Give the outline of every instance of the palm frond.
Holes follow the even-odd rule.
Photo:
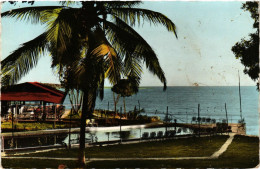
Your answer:
[[[90,54],[98,58],[102,57],[109,54],[115,56],[116,56],[116,54],[115,50],[111,47],[105,44],[102,44],[100,45],[93,50],[92,50]]]
[[[72,76],[74,81],[78,82],[82,88],[97,88],[97,94],[102,100],[104,95],[104,79],[107,77],[110,81],[113,84],[117,83],[120,78],[121,64],[120,59],[118,59],[115,50],[111,46],[105,37],[104,31],[103,33],[98,27],[94,32],[89,35],[90,40],[89,40],[91,44],[89,44],[90,48],[88,48],[84,53],[82,50],[82,55],[80,60],[74,62],[72,66],[73,66],[72,71],[73,71]]]
[[[105,71],[101,72],[99,77],[100,79],[99,78],[98,89],[98,95],[101,100],[103,100],[104,96],[104,84],[105,76],[104,72]]]
[[[174,23],[166,16],[158,12],[151,11],[151,10],[136,8],[114,8],[111,10],[111,14],[121,19],[128,24],[132,26],[134,26],[136,22],[140,25],[142,17],[144,20],[154,24],[154,25],[161,24],[167,28],[167,30],[173,32],[177,39],[176,27]]]
[[[122,59],[122,61],[125,56],[130,56],[134,51],[136,44],[134,44],[135,40],[133,38],[132,40],[132,35],[128,32],[127,32],[113,23],[108,21],[105,21],[106,29],[106,34],[108,38],[108,39],[113,47],[117,52],[117,53]]]
[[[98,60],[99,61],[100,59],[104,59],[104,60],[105,68],[104,66],[105,72],[105,78],[108,78],[110,82],[110,83],[114,84],[117,83],[120,78],[120,74],[121,70],[122,62],[121,58],[119,57],[114,49],[111,45],[106,38],[105,33],[100,27],[96,29],[93,34],[88,37],[90,38],[89,41],[93,44],[90,44],[90,48],[89,49],[91,57],[92,57]]]
[[[104,77],[109,79],[110,83],[115,84],[118,82],[120,78],[121,62],[120,58],[117,58],[117,55],[115,51],[110,45],[106,44],[101,44],[101,45],[92,50],[90,54],[91,55],[97,59],[97,61],[105,59],[104,60],[105,68],[105,72]]]
[[[112,2],[104,1],[104,6],[108,8],[120,8],[125,7],[129,8],[140,5],[142,2],[140,1],[114,1]]]
[[[57,8],[55,9],[49,10],[45,10],[40,13],[41,14],[40,19],[41,23],[45,24],[46,22],[47,26],[48,27],[49,27],[59,15],[59,13],[63,10],[65,9],[61,8]]]
[[[77,24],[77,14],[78,10],[76,9],[62,9],[56,19],[48,22],[48,27],[47,36],[48,42],[49,40],[52,45],[51,46],[51,53],[53,56],[53,62],[52,67],[58,64],[62,64],[65,65],[69,64],[76,59],[75,58],[75,57],[79,58],[80,56],[83,45],[85,43],[81,36],[79,38],[77,31],[78,31]]]
[[[50,19],[50,17],[46,17],[46,20],[48,20],[47,24],[48,26],[48,35],[47,37],[49,41],[57,43],[59,40],[60,42],[60,43],[64,45],[66,40],[64,39],[68,39],[71,38],[72,30],[71,30],[72,28],[75,24],[76,17],[75,10],[73,9],[61,9],[56,15],[58,16]]]
[[[121,52],[120,54],[125,56],[124,62],[125,62],[129,61],[129,57],[138,58],[138,57],[142,59],[145,63],[148,70],[158,77],[160,80],[164,85],[164,89],[166,89],[166,79],[163,71],[161,67],[160,66],[158,59],[155,53],[148,43],[132,28],[128,25],[118,18],[116,18],[116,23],[107,22],[105,23],[107,27],[107,35],[112,45],[116,50]],[[141,72],[139,71],[137,66],[136,68],[136,72]],[[142,65],[137,65],[140,66]]]
[[[104,73],[104,66],[103,61],[102,59],[98,59],[98,60],[91,56],[93,56],[94,55],[87,54],[84,58],[78,61],[73,62],[70,74],[69,80],[76,84],[79,88],[84,90],[84,89],[88,88],[89,89],[96,89],[97,95],[102,99],[103,99],[104,93],[104,78],[105,80]]]
[[[134,80],[138,87],[140,84],[141,76],[143,71],[142,70],[142,63],[141,65],[142,61],[141,58],[132,56],[133,57],[127,57],[125,61],[124,62],[124,73],[126,77],[130,77],[134,79]]]
[[[109,77],[108,78],[111,84],[115,84],[120,80],[120,76],[122,64],[122,62],[121,58],[116,55],[112,52],[110,52],[106,55],[105,59],[105,63],[107,68],[105,73],[105,77]]]
[[[79,3],[76,1],[67,0],[65,1],[60,1],[59,3],[64,6],[68,6],[73,5]]]
[[[16,83],[26,74],[34,67],[35,67],[38,62],[40,56],[44,54],[48,48],[48,44],[46,38],[46,33],[44,33],[32,40],[25,43],[21,45],[21,47],[16,50],[1,62],[2,67],[1,74],[3,77],[3,85],[11,85]]]
[[[3,17],[8,17],[15,18],[18,20],[25,20],[30,21],[34,24],[41,22],[39,23],[46,23],[40,19],[44,16],[47,12],[48,13],[52,12],[51,13],[61,9],[61,7],[57,6],[44,6],[42,7],[30,7],[15,9],[8,11],[5,12],[0,15]]]

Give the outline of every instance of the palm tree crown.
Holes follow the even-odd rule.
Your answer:
[[[65,6],[29,7],[12,10],[2,13],[2,17],[15,17],[21,20],[29,20],[33,23],[40,23],[48,25],[46,31],[34,39],[23,44],[9,56],[1,62],[2,65],[3,85],[10,85],[16,83],[36,65],[42,53],[50,52],[52,59],[52,67],[57,69],[61,78],[65,78],[64,72],[69,69],[76,68],[73,74],[77,73],[84,77],[78,75],[78,80],[90,81],[83,76],[85,76],[87,71],[97,71],[90,68],[98,64],[102,64],[102,70],[99,70],[100,76],[108,77],[111,83],[114,84],[120,79],[120,73],[125,76],[134,76],[140,81],[142,69],[142,61],[144,61],[148,69],[154,74],[166,85],[166,81],[164,73],[159,64],[156,54],[150,46],[132,27],[136,24],[140,24],[142,19],[155,24],[162,24],[176,35],[175,26],[166,16],[156,12],[144,9],[136,8],[141,2],[82,2],[81,8],[73,8]],[[62,6],[66,3],[62,1]],[[94,58],[96,63],[92,62]],[[91,65],[87,64],[91,61]]]
[[[127,1],[123,2],[119,1],[115,2],[111,1],[82,1],[79,8],[69,7],[72,2],[61,2],[61,6],[30,7],[17,9],[2,13],[2,17],[14,17],[21,20],[29,20],[34,24],[39,23],[47,25],[46,31],[37,37],[23,44],[6,58],[1,62],[2,68],[2,85],[11,85],[16,83],[36,65],[41,55],[49,52],[52,59],[52,68],[57,70],[60,80],[67,90],[78,89],[84,92],[83,98],[80,133],[80,138],[79,161],[83,166],[85,162],[85,136],[86,118],[91,116],[95,106],[95,101],[98,93],[102,100],[104,91],[104,79],[108,78],[111,84],[116,85],[122,77],[131,77],[136,81],[133,83],[139,85],[142,71],[142,62],[145,63],[150,72],[157,76],[164,85],[164,89],[166,89],[166,79],[157,57],[154,51],[151,47],[132,27],[136,24],[140,25],[141,20],[147,21],[154,24],[162,24],[177,37],[174,23],[163,14],[149,10],[137,8],[140,2]]]

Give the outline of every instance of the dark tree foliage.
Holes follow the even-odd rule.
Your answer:
[[[251,16],[254,20],[253,28],[255,28],[257,32],[249,34],[250,39],[246,40],[245,38],[241,39],[241,41],[236,43],[232,48],[233,54],[234,52],[236,59],[240,59],[241,63],[245,66],[244,71],[244,73],[249,75],[255,82],[259,79],[259,21],[258,6],[258,2],[247,2],[243,4],[242,9],[251,13]],[[259,88],[258,84],[257,82],[258,90]]]
[[[120,81],[116,84],[113,86],[111,90],[116,93],[122,95],[120,96],[127,97],[132,96],[132,95],[137,93],[138,91],[138,84],[136,84],[136,79],[135,81],[134,77],[128,77],[128,79],[120,79]]]

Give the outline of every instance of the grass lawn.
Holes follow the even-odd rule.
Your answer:
[[[77,161],[68,161],[50,160],[40,160],[22,159],[2,159],[2,167],[5,168],[59,168],[57,167],[61,164],[65,164],[67,167],[72,168],[77,168]]]
[[[98,147],[100,146],[86,148],[86,157],[93,158],[114,158],[145,157],[192,157],[196,156],[198,157],[209,156],[219,149],[229,136],[216,136],[214,137],[190,138],[183,138],[171,140],[155,141],[132,144],[110,145],[111,146]],[[36,153],[32,156],[45,157],[77,157],[78,149],[72,149],[70,150],[57,150],[48,152]],[[23,155],[24,156],[31,156],[31,154]]]
[[[139,160],[131,161],[95,161],[87,163],[87,167],[92,168],[159,168],[188,167],[204,168],[208,167],[221,168],[225,167],[234,168],[251,168],[257,166],[259,157],[258,152],[259,141],[257,137],[235,136],[234,140],[227,150],[219,159],[209,160],[147,160],[143,161]],[[216,136],[211,139],[207,138],[193,138],[173,140],[126,145],[118,145],[103,147],[96,147],[86,148],[86,157],[92,157],[108,158],[115,157],[164,157],[203,156],[210,156],[215,151],[220,148],[227,138],[226,136]],[[2,164],[4,168],[15,167],[24,167],[29,168],[34,167],[39,168],[55,168],[60,164],[65,164],[70,168],[77,167],[77,161],[66,161],[44,160],[33,160],[25,159],[27,160],[15,159],[2,159]],[[61,157],[77,157],[77,150],[74,149],[69,151],[65,150],[31,154],[26,156],[38,156]]]
[[[220,157],[220,161],[226,161],[231,157],[233,157],[232,162],[234,167],[237,166],[243,166],[249,168],[255,167],[259,162],[259,138],[257,137],[251,137],[239,136],[235,136],[235,137],[231,145],[229,146],[227,151],[221,156]],[[244,164],[248,162],[249,166],[245,166]],[[228,165],[228,163],[223,163],[223,165]]]

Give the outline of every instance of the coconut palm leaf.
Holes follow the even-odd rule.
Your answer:
[[[55,19],[57,19],[57,18],[62,10],[65,10],[64,8],[58,8],[50,10],[49,9],[42,11],[40,15],[41,15],[40,18],[41,23],[46,24],[47,24],[47,28],[52,24]],[[67,10],[69,9],[66,9],[66,11]]]
[[[96,89],[96,92],[98,92],[101,99],[103,99],[104,93],[104,65],[102,60],[100,58],[99,62],[89,55],[79,61],[75,61],[72,65],[70,80],[74,82],[72,83],[79,84],[78,87],[82,90],[84,90],[86,87],[92,89]]]
[[[122,71],[122,62],[121,58],[117,55],[115,55],[115,52],[111,51],[113,52],[109,52],[105,57],[105,63],[106,67],[105,78],[106,76],[109,80],[111,84],[114,84],[118,82],[120,78],[120,75]],[[113,47],[112,49],[114,50]]]
[[[132,39],[132,35],[121,28],[115,24],[111,22],[107,21],[105,21],[106,29],[106,34],[108,39],[113,47],[118,53],[121,57],[122,58],[126,56],[127,55],[131,56],[133,54],[136,44],[135,44],[131,42],[135,42],[135,39]]]
[[[99,27],[94,32],[92,36],[89,36],[91,42],[93,42],[93,44],[89,46],[93,46],[96,48],[92,49],[92,48],[89,49],[91,57],[92,57],[98,60],[103,59],[105,66],[105,78],[108,78],[111,83],[113,84],[117,83],[120,78],[120,74],[122,69],[122,61],[120,57],[117,54],[114,49],[108,41],[105,34],[103,30]]]
[[[95,41],[90,41],[95,43],[90,45],[91,46],[96,46],[93,44],[96,44],[101,43],[101,44],[92,50],[88,48],[88,52],[84,58],[79,61],[75,61],[72,68],[74,81],[75,81],[75,79],[82,84],[85,84],[81,87],[85,87],[87,86],[92,87],[96,85],[97,91],[100,98],[103,99],[104,93],[104,80],[107,76],[108,78],[112,84],[116,84],[119,80],[120,78],[121,64],[120,59],[117,58],[117,55],[115,51],[104,37],[104,35],[102,39],[101,36],[103,34],[99,34],[99,37],[95,36]],[[82,55],[84,55],[83,53],[82,51]]]
[[[98,77],[100,78],[99,81],[97,93],[99,94],[97,94],[102,101],[104,97],[104,84],[105,76],[104,72],[101,72],[100,76]]]
[[[140,84],[141,76],[143,71],[142,70],[142,64],[141,66],[142,61],[141,58],[137,57],[128,57],[124,62],[124,73],[126,77],[133,77],[133,80],[134,78],[136,84],[138,84],[135,86],[139,86]]]
[[[159,25],[164,25],[167,29],[169,31],[173,32],[177,38],[176,28],[175,24],[167,17],[164,15],[158,12],[151,11],[151,10],[135,8],[113,8],[110,13],[111,14],[118,17],[131,26],[133,26],[137,23],[136,22],[140,25],[141,21],[141,18],[143,18],[143,20],[147,21],[156,25],[161,24]]]
[[[64,6],[64,5],[66,6],[75,5],[73,4],[78,4],[80,2],[74,1],[66,0],[68,1],[60,1],[59,3]]]
[[[120,59],[117,58],[117,55],[115,51],[110,45],[106,44],[102,44],[93,50],[91,52],[92,57],[96,57],[98,61],[102,59],[103,60],[104,58],[104,63],[106,66],[105,74],[105,78],[108,77],[108,78],[112,84],[115,84],[120,79],[120,75],[121,69]]]
[[[138,79],[138,85],[140,82],[142,71],[142,59],[134,54],[135,48],[136,48],[136,44],[140,42],[134,40],[132,35],[130,33],[126,33],[120,28],[112,23],[107,23],[107,34],[108,38],[111,42],[112,45],[118,53],[118,55],[123,56],[124,56],[124,60],[123,73],[126,77],[131,76],[129,75],[136,77],[137,81]]]
[[[41,18],[49,13],[54,13],[60,10],[62,8],[58,6],[45,6],[43,7],[29,7],[16,9],[5,12],[0,15],[3,17],[8,17],[15,18],[18,20],[27,20],[27,21],[31,20],[31,23],[35,24],[38,23],[45,23],[45,21],[42,21]]]
[[[45,21],[46,19],[48,34],[48,40],[52,42],[56,42],[59,40],[63,44],[65,43],[65,39],[69,39],[72,35],[72,28],[76,29],[77,23],[76,25],[77,15],[78,9],[62,9],[57,12],[58,13],[52,14],[51,13],[52,17],[51,17],[45,14],[46,18],[41,19]],[[63,35],[66,38],[62,38]]]
[[[48,35],[47,37],[51,44],[51,48],[50,50],[53,57],[52,67],[54,67],[58,65],[59,64],[63,65],[67,65],[71,64],[74,60],[78,60],[80,57],[83,46],[86,46],[87,42],[83,37],[77,36],[81,33],[79,33],[79,29],[77,26],[77,18],[76,13],[79,11],[75,9],[64,9],[60,11],[59,15],[54,21],[50,22],[49,23]]]
[[[141,1],[114,1],[113,3],[105,1],[103,2],[105,7],[109,9],[114,8],[119,8],[126,7],[130,8],[138,5],[142,3]]]
[[[166,90],[166,79],[163,71],[161,67],[160,66],[158,59],[154,51],[151,47],[134,29],[118,18],[116,18],[116,23],[119,27],[128,32],[134,37],[137,39],[135,40],[139,42],[138,44],[136,41],[136,45],[135,50],[133,54],[135,57],[137,56],[141,57],[144,61],[148,70],[158,77],[160,80],[164,85],[164,90]],[[132,70],[134,70],[133,68]]]
[[[48,44],[46,38],[46,33],[43,33],[34,39],[25,43],[21,45],[21,47],[16,50],[1,62],[2,67],[1,74],[2,75],[3,75],[5,80],[4,80],[6,85],[10,85],[15,83],[18,81],[34,67],[36,66],[40,57],[41,56],[45,54],[48,47]]]
[[[155,75],[157,76],[164,85],[164,91],[166,88],[166,79],[163,71],[161,67],[160,66],[158,59],[155,53],[148,43],[133,29],[128,25],[118,18],[116,20],[116,24],[114,24],[110,22],[106,22],[107,28],[108,30],[107,34],[112,45],[117,51],[120,50],[121,54],[125,55],[125,57],[124,61],[127,61],[128,57],[133,57],[131,56],[139,57],[146,63],[146,67]]]

